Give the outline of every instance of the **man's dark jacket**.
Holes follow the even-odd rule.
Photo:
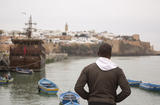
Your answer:
[[[88,102],[98,102],[107,103],[111,104],[116,105],[116,103],[120,102],[130,95],[131,91],[127,80],[122,70],[118,67],[107,71],[103,71],[98,67],[96,63],[93,63],[84,68],[79,77],[75,86],[75,91],[84,99],[88,100]],[[118,87],[119,85],[122,91],[121,91],[118,95],[116,91]],[[84,88],[84,87],[88,83],[89,91],[88,93]]]

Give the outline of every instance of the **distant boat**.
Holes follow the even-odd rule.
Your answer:
[[[142,84],[142,81],[140,81],[132,80],[128,79],[129,85],[135,87],[136,87],[140,85],[141,82]]]
[[[39,92],[53,95],[57,95],[56,94],[58,91],[59,90],[57,85],[51,81],[45,78],[41,78],[43,79],[39,80],[38,85]]]
[[[6,73],[4,77],[0,76],[0,85],[3,84],[7,84],[13,82],[14,78],[11,77],[10,73],[7,73],[7,75]]]
[[[33,72],[33,70],[32,69],[28,69],[18,68],[17,66],[16,71],[16,72],[24,74],[32,74]]]
[[[13,78],[9,79],[2,79],[2,77],[0,77],[0,85],[3,84],[7,84],[13,82],[14,79]]]
[[[69,91],[66,92],[61,94],[60,97],[60,102],[61,100],[60,104],[63,105],[81,105],[79,104],[79,100],[80,96],[77,94],[73,92]]]
[[[149,83],[141,83],[140,86],[140,88],[147,90],[156,91],[160,91],[160,85]]]

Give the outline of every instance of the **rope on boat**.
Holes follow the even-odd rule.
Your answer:
[[[38,61],[30,64],[19,66],[12,66],[8,68],[10,68],[23,67],[33,65],[37,63],[41,62],[41,60]]]

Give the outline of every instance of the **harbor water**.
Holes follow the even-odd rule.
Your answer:
[[[46,69],[45,72],[37,72],[31,75],[19,74],[14,72],[10,72],[14,79],[14,82],[8,85],[0,85],[0,105],[59,105],[59,101],[60,101],[58,97],[60,94],[69,90],[74,92],[74,86],[76,81],[79,76],[82,69],[87,65],[96,61],[97,57],[69,57],[68,59],[64,60],[64,61],[51,63],[46,65]],[[112,57],[112,60],[123,69],[128,79],[139,80],[143,80],[141,81],[146,82],[160,84],[160,56],[129,56],[127,57]],[[132,92],[130,96],[125,100],[123,102],[116,104],[119,105],[160,105],[160,93],[153,92],[142,90],[144,89],[136,88],[131,88]],[[37,86],[38,88],[37,81],[44,77],[45,77],[54,82],[58,85],[59,89],[59,93],[55,96],[46,95],[42,94],[39,94],[38,91]],[[81,105],[87,105],[87,101],[80,99],[80,101]],[[118,89],[119,93],[120,89]]]

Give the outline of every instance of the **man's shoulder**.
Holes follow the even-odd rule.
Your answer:
[[[116,68],[112,71],[119,75],[124,75],[123,69],[122,69],[119,67]]]
[[[117,67],[113,69],[114,71],[119,72],[123,72],[123,70],[119,67]]]
[[[96,63],[92,63],[88,65],[84,68],[89,68],[97,66],[96,65]]]
[[[85,71],[96,67],[96,63],[92,63],[84,67],[84,69]]]
[[[123,70],[119,67],[117,67],[114,69],[121,71]]]

